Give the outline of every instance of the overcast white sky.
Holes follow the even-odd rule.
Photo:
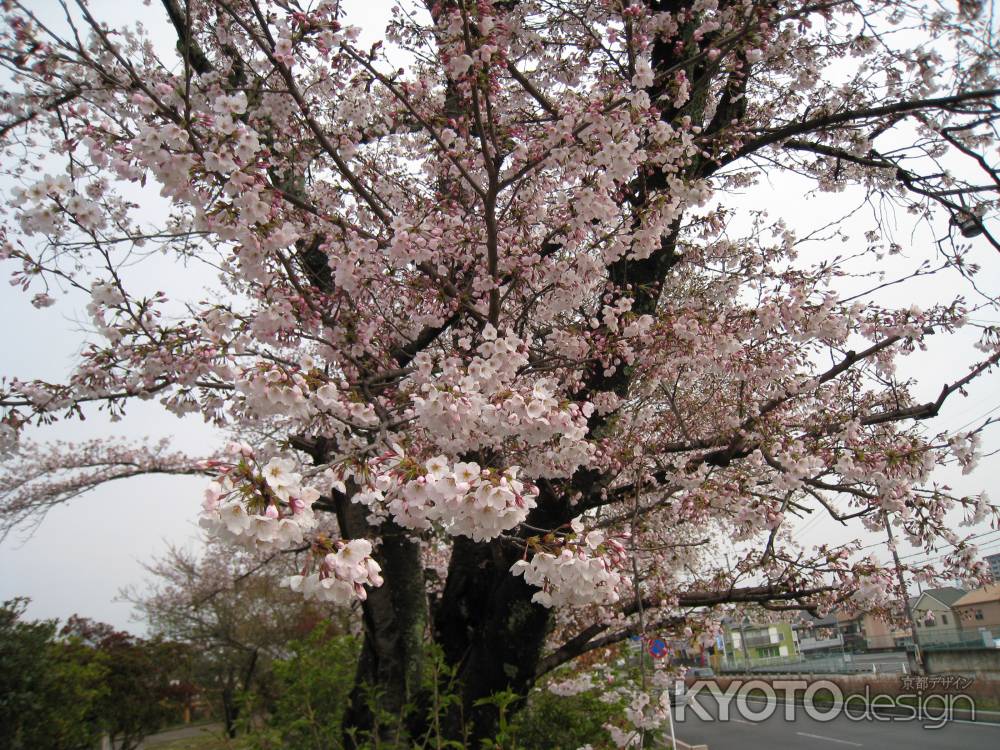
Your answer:
[[[74,502],[52,510],[32,538],[10,536],[0,547],[0,600],[21,594],[32,597],[30,616],[65,618],[73,612],[137,631],[143,626],[130,620],[131,606],[114,600],[121,587],[142,582],[141,563],[163,552],[167,543],[197,545],[198,533],[196,522],[205,480],[197,478],[141,478],[109,484]],[[79,324],[84,302],[63,304],[37,311],[19,291],[5,284],[0,285],[0,319],[8,321],[0,335],[0,374],[62,380],[72,367],[73,356],[83,342]],[[137,438],[170,434],[186,451],[207,450],[220,438],[195,415],[181,420],[163,413],[154,401],[133,405],[124,421],[113,424],[91,409],[85,422],[68,422],[36,434],[52,439],[77,440],[108,436]],[[790,178],[755,188],[745,196],[747,206],[769,208],[776,214],[800,217],[804,226],[814,227],[851,207],[849,194],[804,195],[804,184]],[[933,345],[931,352],[914,357],[906,368],[922,382],[922,396],[932,398],[945,381],[954,379],[970,356],[967,344]],[[934,427],[956,429],[1000,406],[1000,375],[993,373],[971,386],[968,397],[951,400]],[[96,16],[121,22],[139,17],[166,48],[172,46],[167,22],[157,1],[149,7],[112,0],[92,1]],[[974,475],[967,477],[942,473],[942,480],[952,483],[956,491],[971,492],[995,486],[1000,475],[1000,454],[984,458]],[[378,37],[391,4],[356,1],[347,4],[352,11],[348,21],[362,26],[370,39]],[[856,535],[831,522],[808,521],[797,538],[808,543],[849,541]],[[178,285],[190,285],[191,276],[160,261],[149,278],[168,293]],[[984,274],[995,291],[1000,291],[1000,257],[984,246],[978,249],[978,259],[989,270]],[[907,288],[901,301],[922,303],[941,289],[939,280]],[[931,241],[925,230],[911,235],[908,224],[899,227],[901,245],[914,246]],[[36,0],[35,6],[52,18],[58,7],[55,0]],[[1000,533],[985,538],[984,553],[1000,551]],[[986,451],[1000,448],[999,430],[985,435]],[[817,245],[804,252],[828,253],[830,248]],[[0,276],[11,272],[11,265],[0,266]]]

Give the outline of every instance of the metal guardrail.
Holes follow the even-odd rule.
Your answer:
[[[980,650],[986,648],[997,648],[994,646],[985,645],[982,640],[978,641],[945,642],[924,644],[920,645],[923,651],[950,651],[973,650]]]
[[[779,666],[802,663],[807,660],[801,655],[793,656],[759,657],[751,657],[747,659],[740,657],[730,659],[726,658],[722,660],[721,665],[723,669],[743,669],[747,667],[760,667]]]
[[[985,629],[978,630],[962,629],[951,629],[930,633],[926,631],[920,634],[919,642],[922,649],[927,650],[963,650],[987,648],[991,648],[996,640],[1000,637],[1000,628]]]
[[[803,652],[819,649],[841,648],[844,644],[844,640],[838,637],[834,638],[819,639],[815,638],[799,638],[799,649]]]
[[[801,654],[791,657],[775,657],[763,659],[753,659],[748,663],[742,659],[720,661],[720,672],[729,673],[781,673],[846,674],[884,673],[906,674],[909,670],[905,655],[901,654],[895,659],[884,659],[874,655],[862,653],[847,653],[808,657]]]

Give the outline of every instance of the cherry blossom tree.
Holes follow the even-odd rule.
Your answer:
[[[222,538],[267,553],[300,548],[311,561],[285,583],[308,599],[362,605],[365,638],[348,725],[371,726],[364,689],[376,687],[390,713],[420,705],[428,644],[436,643],[455,672],[474,737],[489,735],[497,715],[480,700],[507,689],[521,694],[553,668],[652,627],[711,629],[718,606],[753,603],[771,608],[886,607],[898,593],[896,576],[855,545],[803,548],[792,535],[795,518],[818,513],[862,531],[886,528],[917,547],[951,544],[943,563],[910,574],[977,576],[973,547],[955,527],[996,518],[986,496],[955,496],[934,477],[939,465],[972,471],[984,422],[956,435],[933,426],[942,407],[1000,361],[995,302],[979,271],[996,253],[998,85],[995,16],[980,3],[700,0],[414,0],[399,4],[382,42],[366,48],[335,0],[161,0],[177,49],[160,51],[139,29],[116,29],[82,1],[64,3],[68,33],[47,24],[27,3],[5,0],[0,57],[11,80],[0,106],[4,164],[11,180],[0,251],[37,308],[83,300],[94,333],[66,383],[10,378],[0,386],[3,447],[11,455],[0,492],[7,529],[106,480],[152,472],[210,474],[202,523]],[[178,416],[194,412],[234,434],[234,443],[214,456],[187,456],[182,446],[18,445],[21,432],[100,408],[119,416],[134,399],[155,399]],[[768,212],[745,210],[742,196],[771,190],[768,179],[793,174],[822,206],[844,205],[842,222],[784,214],[780,191]],[[166,257],[215,281],[201,299],[187,286],[150,294],[135,292],[136,260]],[[967,344],[929,401],[905,368],[906,359],[953,337]],[[911,216],[924,232],[904,247],[891,231],[893,217]]]

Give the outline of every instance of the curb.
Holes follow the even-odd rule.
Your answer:
[[[703,744],[695,745],[691,745],[680,740],[675,739],[674,744],[674,750],[709,750],[708,746]]]

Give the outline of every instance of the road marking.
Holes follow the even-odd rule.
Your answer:
[[[972,725],[978,725],[996,727],[1000,727],[1000,723],[990,722],[984,721],[972,720],[950,719],[945,723],[958,723]]]
[[[796,732],[797,735],[805,737],[824,740],[841,744],[849,745],[859,747],[864,746],[860,743],[828,737],[820,735],[812,734],[801,732]]]

